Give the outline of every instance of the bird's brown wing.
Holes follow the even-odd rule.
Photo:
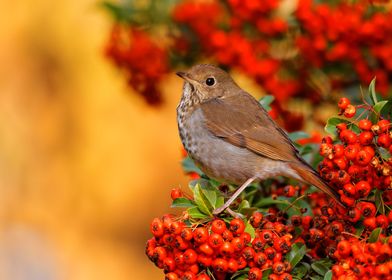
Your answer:
[[[258,154],[275,160],[288,161],[297,161],[296,150],[291,142],[283,130],[277,126],[259,102],[246,92],[242,91],[234,96],[210,99],[200,105],[205,119],[205,123],[210,132],[234,145],[248,149]]]

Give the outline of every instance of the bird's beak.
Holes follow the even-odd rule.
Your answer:
[[[180,72],[176,72],[177,75],[186,81],[192,84],[193,84],[197,83],[197,81],[191,78],[189,74],[188,73],[179,71]]]

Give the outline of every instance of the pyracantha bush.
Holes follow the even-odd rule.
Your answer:
[[[295,142],[300,153],[308,162],[317,167],[321,175],[340,195],[340,200],[347,208],[338,205],[316,189],[282,178],[268,180],[249,186],[227,211],[217,216],[212,215],[213,210],[223,205],[225,199],[235,188],[207,178],[192,162],[190,158],[185,158],[183,163],[185,171],[191,174],[194,180],[190,182],[191,196],[179,188],[171,191],[172,206],[186,208],[181,215],[165,215],[152,221],[150,230],[153,236],[146,244],[146,254],[155,265],[164,270],[166,280],[248,279],[252,280],[263,279],[280,280],[299,279],[392,279],[392,158],[392,133],[391,124],[392,100],[378,100],[373,81],[369,89],[369,96],[363,98],[363,104],[354,105],[345,97],[338,102],[339,116],[329,119],[325,130],[333,135],[324,137],[320,143],[312,143],[304,132],[290,133],[289,137]],[[268,98],[260,101],[266,106]]]
[[[386,96],[390,90],[392,71],[392,15],[390,5],[382,5],[382,1],[362,0],[358,1],[334,0],[317,1],[313,0],[286,1],[280,0],[210,0],[206,1],[194,0],[168,0],[122,1],[111,0],[105,3],[105,7],[110,10],[115,19],[114,27],[107,43],[107,55],[125,74],[130,85],[150,103],[157,104],[163,99],[157,85],[170,70],[188,67],[206,59],[225,68],[239,70],[252,79],[269,94],[274,95],[278,103],[284,103],[292,97],[305,98],[315,103],[330,98],[331,93],[346,89],[359,83],[368,84],[376,74],[378,80],[377,90]],[[301,123],[296,120],[289,128],[295,130],[294,124]],[[295,6],[291,7],[290,3],[295,2]]]

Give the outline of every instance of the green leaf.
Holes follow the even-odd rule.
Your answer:
[[[373,78],[370,84],[369,85],[368,91],[370,95],[373,102],[373,104],[377,104],[378,100],[377,99],[375,87],[376,78]]]
[[[181,163],[184,171],[187,172],[195,172],[200,175],[203,175],[203,173],[194,163],[192,159],[188,156],[184,158]]]
[[[390,118],[392,115],[392,99],[391,99],[389,100],[388,100],[386,104],[385,103],[383,107],[382,107],[380,111],[380,115],[384,118]]]
[[[194,202],[192,200],[182,197],[175,199],[172,203],[171,207],[191,207],[195,206]]]
[[[333,274],[331,270],[328,270],[326,274],[325,272],[324,279],[322,280],[332,280],[332,278]]]
[[[253,240],[254,237],[255,239],[255,230],[249,222],[246,222],[245,231],[246,232],[250,234]]]
[[[288,133],[288,135],[290,139],[291,140],[295,142],[296,141],[301,139],[305,139],[310,137],[308,133],[302,131],[298,131],[296,132]]]
[[[270,111],[271,109],[270,104],[271,106],[271,104],[274,100],[275,99],[274,96],[270,95],[267,95],[263,97],[259,100],[259,102],[261,105],[266,111]]]
[[[243,209],[250,208],[250,205],[248,201],[244,199],[245,200],[242,200],[238,207],[237,212],[241,212]]]
[[[377,102],[373,107],[374,110],[379,113],[381,112],[383,108],[388,102],[389,101],[384,100],[383,101]]]
[[[330,262],[324,260],[320,260],[315,262],[314,261],[311,265],[311,268],[317,273],[322,276],[324,276],[330,268],[331,264]]]
[[[208,201],[210,206],[213,208],[215,207],[217,200],[217,195],[218,197],[217,190],[209,185],[205,185],[207,186],[201,186],[201,189],[202,193]]]
[[[294,268],[302,259],[306,253],[306,247],[301,243],[295,243],[294,245],[293,243],[291,250],[287,253],[286,258],[286,260],[290,262],[291,266]]]
[[[123,6],[107,1],[103,1],[105,2],[100,3],[105,9],[109,11],[116,20],[122,22],[130,22],[130,20],[135,11],[129,6]]]
[[[308,277],[312,280],[323,280],[323,278],[319,275],[312,275],[314,276],[310,276]]]
[[[267,197],[263,198],[256,203],[255,204],[254,206],[258,208],[264,208],[268,206],[281,204],[284,205],[288,206],[291,204],[286,200],[284,200],[274,199],[270,197]]]
[[[234,280],[238,280],[247,279],[249,270],[250,270],[249,268],[245,268],[245,269],[240,270],[236,272],[232,275],[230,279]]]
[[[381,233],[382,229],[383,228],[377,228],[373,230],[369,236],[368,241],[370,243],[374,243],[378,241],[380,233]]]
[[[218,196],[215,206],[215,210],[216,209],[224,205],[224,197],[222,196]]]
[[[187,211],[190,217],[194,218],[195,219],[203,219],[208,218],[208,216],[200,212],[199,208],[197,207],[191,207],[193,208],[189,208]]]
[[[210,209],[212,209],[212,206],[208,200],[203,193],[199,184],[197,184],[194,189],[194,200],[196,204],[200,211],[201,212],[206,215],[211,216],[211,212]]]
[[[332,118],[328,119],[327,123],[324,129],[325,129],[326,132],[333,135],[336,135],[336,125],[340,124],[341,123],[346,123],[350,129],[359,134],[360,130],[357,125],[356,125],[352,123],[348,120],[337,117],[330,117]]]
[[[272,274],[272,269],[270,269],[272,268],[268,269],[264,271],[263,270],[262,276],[262,280],[268,280],[270,274]]]
[[[375,203],[377,211],[378,212],[384,215],[385,213],[385,207],[382,195],[382,191],[381,191],[377,189],[375,192]]]
[[[304,276],[307,275],[310,268],[310,265],[307,263],[301,262],[303,263],[300,263],[293,269],[292,274],[296,279],[304,279]]]

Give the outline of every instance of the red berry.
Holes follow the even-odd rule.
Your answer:
[[[344,113],[343,113],[346,118],[352,118],[356,113],[356,107],[350,104],[351,105],[349,105],[344,109]]]
[[[166,257],[163,261],[163,266],[165,271],[169,272],[173,272],[175,270],[176,266],[174,259],[169,257]]]
[[[199,246],[199,250],[206,255],[208,255],[209,256],[214,254],[214,250],[213,249],[208,243],[205,243]]]
[[[197,227],[193,233],[193,237],[196,242],[200,244],[203,243],[204,243],[208,240],[209,236],[208,231],[205,227],[199,227],[198,229]]]
[[[217,219],[213,221],[211,225],[211,231],[218,234],[222,234],[226,229],[227,228],[225,222],[223,220]]]
[[[337,251],[339,252],[340,256],[346,257],[350,254],[351,250],[351,247],[350,242],[347,241],[347,240],[343,240],[339,242],[337,246]]]
[[[213,269],[217,272],[226,272],[228,267],[228,264],[226,260],[221,258],[218,258],[214,260],[212,264]]]
[[[158,237],[163,236],[164,232],[164,229],[163,224],[161,220],[155,217],[151,223],[150,228],[151,233],[156,237]]]
[[[182,193],[182,192],[179,188],[175,188],[171,190],[171,196],[172,200],[174,200],[183,196]]]
[[[248,275],[249,280],[261,280],[262,278],[262,272],[259,268],[255,267],[254,267],[249,270]]]
[[[238,269],[238,263],[235,259],[231,258],[228,260],[227,267],[227,271],[230,273],[235,273]]]
[[[259,212],[253,212],[253,213],[249,221],[251,225],[255,228],[259,227],[260,224],[263,219],[263,214]]]
[[[213,261],[211,256],[208,256],[200,254],[197,259],[197,263],[203,267],[207,267],[211,266],[212,262]]]
[[[247,247],[245,248],[244,248],[241,254],[245,259],[247,261],[253,260],[256,253],[255,250],[251,247]]]
[[[184,262],[187,264],[192,264],[196,263],[197,259],[197,253],[192,249],[187,249],[184,253]]]
[[[234,251],[241,251],[245,246],[245,244],[242,238],[238,237],[235,237],[231,242],[232,245],[234,249]]]
[[[391,125],[390,121],[386,120],[380,120],[377,124],[379,127],[382,133],[383,132],[388,132],[391,126]]]
[[[197,276],[197,280],[211,280],[211,278],[207,275],[203,273],[204,274],[200,274]]]
[[[338,106],[339,108],[344,110],[345,108],[346,110],[347,106],[351,104],[350,100],[347,98],[344,97],[340,98],[340,99],[338,103]]]
[[[279,276],[279,280],[292,280],[292,275],[288,273],[284,273]]]
[[[384,148],[387,149],[391,146],[392,142],[392,140],[388,133],[383,133],[378,136],[377,143],[379,146]]]
[[[277,262],[275,263],[274,263],[272,268],[273,272],[274,273],[279,275],[284,273],[285,271],[285,264],[284,266],[283,262]]]
[[[366,119],[363,119],[359,121],[358,125],[361,130],[368,131],[371,129],[372,123],[370,120]]]
[[[196,275],[192,272],[188,271],[186,272],[182,275],[181,280],[196,280]]]
[[[232,255],[234,251],[234,249],[233,245],[229,242],[224,242],[220,248],[219,250],[222,255],[227,257]]]
[[[365,198],[370,193],[371,189],[371,188],[370,184],[366,181],[360,181],[355,185],[355,189],[357,194],[360,198]]]
[[[362,150],[357,153],[356,162],[361,166],[365,166],[369,164],[372,158],[372,155],[365,151],[366,150]]]
[[[173,272],[168,272],[170,273],[165,274],[165,280],[178,280],[179,278],[177,274]]]
[[[373,139],[373,133],[369,131],[365,131],[361,133],[360,133],[359,137],[359,141],[361,145],[370,145],[372,143]]]
[[[221,235],[216,233],[212,233],[209,238],[208,242],[212,248],[219,248],[224,242],[224,241]]]
[[[259,253],[256,253],[254,257],[254,261],[257,266],[262,266],[267,260],[268,259],[265,253],[261,252],[257,252]]]
[[[375,229],[376,227],[376,218],[374,217],[368,217],[363,220],[363,225],[367,228],[371,230]]]
[[[183,228],[180,235],[181,235],[181,236],[184,240],[189,241],[193,238],[193,234],[191,229],[189,228]]]
[[[230,223],[230,231],[237,235],[239,235],[244,232],[245,228],[245,224],[244,223],[241,219],[235,218]]]
[[[335,144],[337,145],[334,145],[332,150],[334,158],[339,158],[343,156],[344,154],[344,146],[340,144]]]
[[[178,235],[181,233],[183,228],[184,228],[184,224],[181,222],[174,222],[170,224],[170,226],[169,230],[171,234]]]
[[[374,204],[370,202],[362,201],[357,204],[358,209],[361,211],[361,212],[364,217],[374,217],[376,213],[376,208]]]

